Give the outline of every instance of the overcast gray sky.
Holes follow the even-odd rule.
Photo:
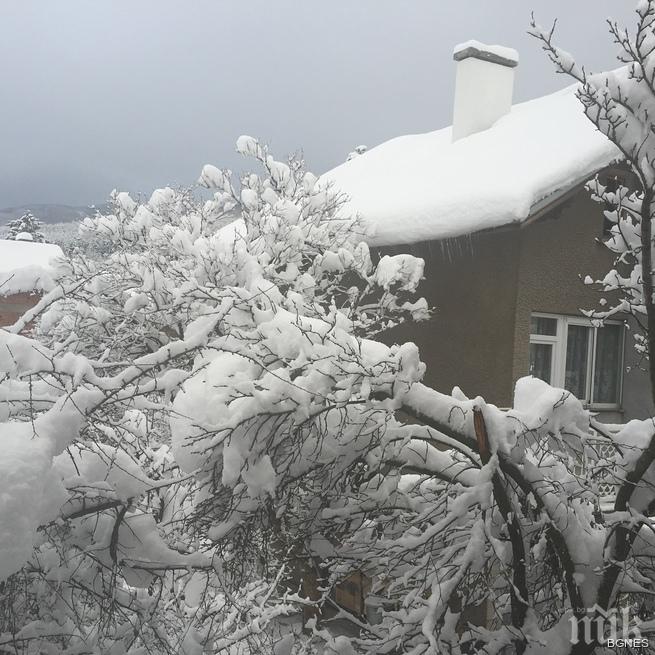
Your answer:
[[[535,41],[525,35],[532,8],[543,25],[559,17],[558,42],[594,70],[615,66],[615,52],[604,23],[606,16],[634,25],[632,0],[59,0],[0,0],[0,207],[29,203],[84,204],[102,202],[113,188],[149,193],[154,187],[194,182],[204,162],[239,170],[242,165],[234,151],[234,140],[243,132],[267,140],[278,158],[302,148],[309,168],[318,174],[343,161],[352,148],[361,143],[371,146],[400,134],[435,130],[450,123],[454,81],[453,45],[471,38],[518,48],[521,59],[515,87],[515,101],[532,98],[564,86],[568,80],[556,75]]]

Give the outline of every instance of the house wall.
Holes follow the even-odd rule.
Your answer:
[[[427,364],[425,383],[448,394],[456,384],[469,396],[482,395],[487,401],[507,407],[512,395],[512,372],[514,327],[520,240],[517,229],[481,233],[449,242],[427,242],[384,249],[380,254],[410,253],[425,260],[425,279],[418,291],[436,311],[428,322],[402,325],[386,332],[381,338],[387,343],[414,342],[419,346],[422,360]]]
[[[622,422],[636,418],[647,418],[655,415],[655,408],[652,401],[651,387],[643,358],[634,350],[634,340],[632,333],[628,330],[625,341],[625,360],[623,390],[623,412],[621,417]]]
[[[0,296],[0,327],[5,327],[14,324],[23,313],[35,305],[41,298],[40,294],[30,293],[20,293],[7,296]]]
[[[418,290],[436,310],[429,322],[402,325],[384,333],[381,338],[387,343],[414,342],[419,346],[422,360],[427,364],[426,384],[448,394],[456,384],[470,397],[478,395],[501,407],[511,407],[515,380],[529,373],[530,314],[536,312],[580,316],[580,309],[597,307],[598,293],[582,283],[580,276],[601,277],[613,263],[611,253],[597,240],[602,237],[603,219],[598,206],[581,187],[567,199],[532,223],[480,233],[448,242],[427,242],[382,249],[379,255],[409,253],[425,259],[425,280]],[[650,388],[647,378],[636,364],[631,333],[626,331],[625,364],[622,409],[617,412],[604,412],[600,418],[609,422],[622,422],[651,415]]]
[[[576,194],[544,216],[519,230],[521,242],[516,311],[514,326],[514,351],[512,377],[516,379],[527,374],[529,363],[530,314],[536,312],[580,316],[580,310],[598,308],[599,293],[583,283],[582,278],[588,275],[595,279],[601,278],[612,267],[613,255],[597,240],[603,236],[603,219],[598,206],[584,189],[580,189]],[[622,412],[603,412],[603,420],[617,422],[645,416],[651,407],[645,400],[644,392],[649,392],[648,379],[634,365],[634,353],[630,332],[626,330],[625,364],[629,370],[624,376]]]

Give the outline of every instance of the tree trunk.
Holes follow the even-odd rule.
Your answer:
[[[655,305],[653,295],[654,288],[653,281],[652,242],[652,227],[651,222],[652,212],[653,188],[645,188],[641,211],[641,231],[642,265],[643,288],[647,319],[647,339],[649,374],[652,400],[655,407]]]

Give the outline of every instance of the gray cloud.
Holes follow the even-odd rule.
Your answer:
[[[555,73],[536,42],[525,34],[532,7],[544,25],[559,17],[558,42],[594,70],[615,66],[615,48],[606,32],[605,16],[633,25],[633,3],[625,0],[466,0],[335,0],[326,3],[315,0],[195,0],[186,3],[179,0],[30,0],[26,2],[0,1],[0,207],[31,202],[80,204],[103,201],[113,187],[148,193],[159,185],[194,182],[204,162],[239,169],[242,164],[233,152],[236,136],[245,132],[267,140],[279,158],[302,147],[310,169],[319,173],[343,161],[353,146],[363,143],[371,146],[399,134],[433,130],[450,123],[454,78],[452,46],[470,38],[513,46],[522,54],[514,95],[517,102],[546,93],[569,83]]]

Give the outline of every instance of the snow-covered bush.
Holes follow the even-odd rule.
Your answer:
[[[31,234],[31,240],[38,242],[45,242],[45,237],[42,231],[43,226],[42,222],[35,217],[30,211],[28,211],[20,217],[10,221],[6,224],[5,229],[6,234],[5,238],[10,239],[18,239],[20,235]],[[23,235],[22,240],[27,240]]]

